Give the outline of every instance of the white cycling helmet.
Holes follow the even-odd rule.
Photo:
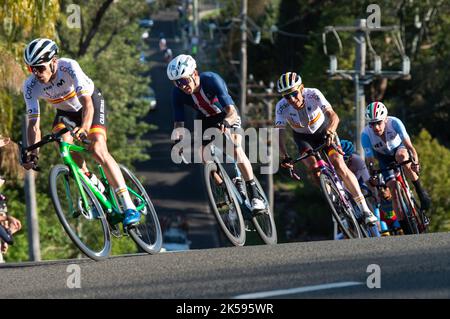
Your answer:
[[[49,39],[43,38],[39,38],[30,42],[26,47],[24,51],[24,60],[27,65],[31,66],[35,66],[42,65],[49,62],[54,56],[58,54],[58,47],[55,42]]]
[[[373,102],[366,106],[366,111],[365,118],[366,116],[366,121],[370,123],[377,122],[386,119],[388,114],[388,111],[385,105],[381,102]]]
[[[291,90],[302,84],[301,76],[294,72],[288,72],[286,73],[281,75],[278,81],[277,82],[277,89],[279,93],[283,93],[287,91]]]
[[[169,79],[173,81],[178,79],[187,77],[193,74],[197,66],[194,58],[189,55],[181,54],[176,57],[169,62],[167,69],[167,74]]]

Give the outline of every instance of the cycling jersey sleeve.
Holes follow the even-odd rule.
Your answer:
[[[409,139],[411,138],[409,136],[404,125],[400,119],[393,117],[392,118],[392,126],[394,130],[398,133],[402,141]]]
[[[35,88],[37,84],[37,80],[33,77],[34,78],[30,78],[24,82],[23,89],[23,94],[26,105],[26,110],[27,120],[31,120],[39,118],[40,114],[40,110],[38,98]]]
[[[75,91],[78,97],[79,96],[92,96],[94,89],[94,84],[92,80],[83,72],[80,66],[77,61],[74,60],[70,60],[70,67],[74,71],[69,73],[74,82]]]
[[[172,102],[174,113],[174,122],[184,122],[185,120],[184,107],[184,103],[182,94],[183,94],[178,88],[174,87],[172,93]]]
[[[217,74],[213,74],[210,78],[209,84],[210,84],[213,91],[216,95],[219,101],[220,105],[224,108],[229,105],[235,105],[235,104],[228,92],[228,90],[224,80]]]
[[[275,124],[275,128],[285,128],[286,126],[286,120],[284,116],[283,117],[283,112],[286,107],[286,104],[283,103],[283,101],[279,101],[276,106]]]
[[[374,153],[370,140],[369,135],[365,132],[363,131],[361,135],[361,143],[364,150],[365,156],[366,157],[374,157]]]
[[[332,109],[331,105],[327,100],[320,90],[314,89],[316,90],[314,90],[319,100],[321,109],[324,111],[331,109]]]

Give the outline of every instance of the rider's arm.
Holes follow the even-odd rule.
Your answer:
[[[410,153],[413,157],[413,161],[418,164],[418,155],[413,145],[404,125],[402,121],[397,118],[393,117],[391,117],[392,122],[392,126],[394,129],[399,135],[403,143],[409,151]]]
[[[284,159],[285,158],[289,157],[286,146],[286,132],[285,128],[278,128],[279,136],[279,144],[280,158]]]
[[[87,134],[92,124],[94,113],[94,108],[92,98],[91,96],[80,96],[79,99],[80,103],[83,105],[81,129],[83,129],[86,133]]]
[[[239,116],[234,105],[229,105],[224,108],[227,114],[225,118],[225,120],[229,123],[227,124],[233,125],[237,120]]]
[[[335,111],[331,108],[327,108],[325,111],[325,116],[327,116],[329,120],[329,124],[327,130],[329,132],[334,134],[336,132],[339,122],[340,121],[338,116]]]
[[[33,145],[41,140],[40,120],[39,116],[38,118],[32,120],[28,120],[27,131],[27,146]],[[36,149],[32,151],[31,152],[37,156],[40,149]]]

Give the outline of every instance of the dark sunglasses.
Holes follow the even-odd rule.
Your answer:
[[[177,87],[181,87],[189,85],[191,81],[191,80],[190,76],[189,78],[182,78],[174,81]]]
[[[36,72],[41,73],[45,71],[47,67],[45,66],[47,65],[40,65],[36,66],[30,66],[30,68],[32,72]]]
[[[382,121],[381,119],[380,121],[374,122],[369,123],[370,127],[374,127],[378,125],[381,125]]]
[[[299,92],[300,91],[296,90],[292,92],[287,94],[283,95],[284,98],[289,99],[293,98],[297,98],[297,97],[299,93]]]

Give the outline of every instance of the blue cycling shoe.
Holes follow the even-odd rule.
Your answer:
[[[133,209],[128,209],[124,211],[125,217],[123,223],[124,227],[127,227],[131,225],[137,224],[140,221],[141,213]]]

